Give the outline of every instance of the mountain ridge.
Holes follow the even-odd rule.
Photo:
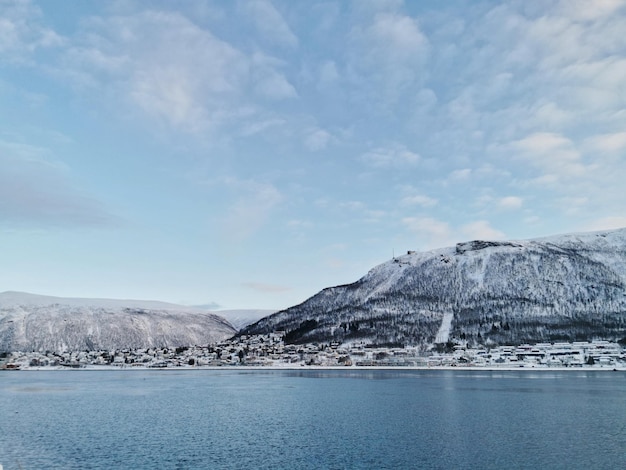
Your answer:
[[[71,351],[100,349],[109,350],[129,348],[174,347],[213,343],[230,337],[238,331],[224,318],[201,309],[156,301],[108,299],[65,298],[12,291],[0,292],[0,351]]]
[[[626,228],[608,231],[565,234],[526,240],[497,241],[475,240],[424,252],[411,251],[375,267],[354,283],[327,288],[300,304],[260,320],[244,329],[240,334],[251,334],[284,331],[286,340],[293,343],[338,341],[380,345],[416,345],[427,349],[440,342],[465,341],[474,344],[493,344],[588,339],[621,339],[626,336]]]

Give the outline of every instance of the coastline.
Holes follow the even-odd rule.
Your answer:
[[[190,366],[168,367],[116,366],[100,365],[87,365],[80,367],[49,366],[35,367],[27,367],[16,369],[0,369],[0,371],[17,372],[64,371],[161,371],[167,372],[194,371],[257,371],[343,371],[347,372],[366,371],[460,371],[507,372],[519,371],[527,372],[626,372],[626,366],[599,365],[595,366],[569,367],[518,366],[516,367],[508,365],[500,367],[488,366],[387,366],[342,366],[292,365],[280,366],[276,365],[268,366]]]

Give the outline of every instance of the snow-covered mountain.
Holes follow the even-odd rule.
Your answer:
[[[268,316],[276,312],[276,310],[252,309],[235,309],[233,310],[218,310],[213,312],[218,315],[228,320],[238,331],[264,317]]]
[[[154,301],[64,298],[37,295],[18,292],[2,292],[0,296],[0,351],[45,351],[84,350],[161,347],[173,347],[206,344],[222,340],[232,336],[237,331],[228,321],[221,317],[196,308]]]
[[[610,231],[563,235],[524,241],[472,241],[423,253],[412,252],[379,265],[355,283],[326,289],[301,304],[267,317],[244,329],[241,334],[265,333],[272,331],[286,331],[286,341],[295,343],[337,341],[384,345],[417,345],[425,348],[435,344],[467,341],[471,344],[512,344],[530,342],[600,339],[621,340],[626,338],[626,229]]]

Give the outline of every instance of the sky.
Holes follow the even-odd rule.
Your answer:
[[[219,309],[252,308],[282,309],[300,303],[324,288],[356,281],[375,266],[409,250],[427,250],[475,239],[524,239],[563,233],[626,227],[626,2],[621,0],[505,1],[200,1],[0,1],[0,289],[69,297],[152,299]]]

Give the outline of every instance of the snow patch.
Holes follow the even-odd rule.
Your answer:
[[[441,325],[438,331],[435,339],[435,343],[444,343],[448,342],[449,337],[453,318],[454,314],[452,312],[444,313]]]

